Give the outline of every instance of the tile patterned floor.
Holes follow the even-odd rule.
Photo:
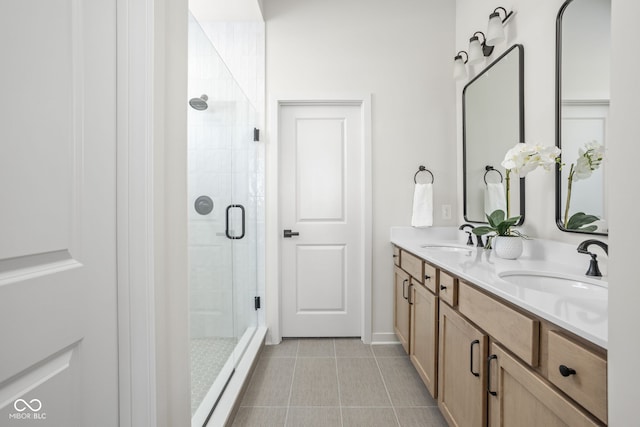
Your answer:
[[[288,339],[275,346],[266,346],[255,370],[232,426],[349,427],[353,426],[382,427],[400,426],[443,427],[447,426],[438,409],[436,401],[431,397],[400,345],[365,345],[358,339]]]
[[[208,338],[195,338],[191,339],[190,357],[191,359],[191,407],[193,415],[204,398],[220,371],[235,348],[236,342],[236,338],[226,338],[210,337]]]

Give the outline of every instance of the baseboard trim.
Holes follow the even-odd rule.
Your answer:
[[[371,343],[372,345],[381,344],[395,344],[399,343],[399,342],[395,334],[396,333],[391,332],[389,333],[373,333],[372,335],[372,339]]]

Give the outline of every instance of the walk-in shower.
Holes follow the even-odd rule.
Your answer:
[[[190,14],[189,25],[189,41],[188,120],[188,195],[189,263],[192,425],[202,426],[214,407],[243,354],[257,327],[258,319],[255,303],[257,280],[257,245],[258,241],[257,208],[259,197],[257,186],[258,155],[257,144],[254,140],[254,129],[257,125],[256,110],[236,82],[198,22]]]

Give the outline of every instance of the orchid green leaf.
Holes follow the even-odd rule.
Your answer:
[[[597,229],[596,225],[585,227],[584,226],[592,223],[600,219],[597,216],[585,214],[584,212],[578,212],[570,217],[566,228],[570,230],[593,231]]]
[[[478,235],[484,235],[493,232],[495,232],[495,229],[491,227],[485,226],[478,226],[472,230],[473,234]]]

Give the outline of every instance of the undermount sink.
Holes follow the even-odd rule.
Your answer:
[[[606,299],[608,294],[607,283],[595,278],[589,278],[582,276],[575,276],[558,273],[551,273],[531,271],[506,271],[498,274],[500,278],[511,284],[537,292],[582,299]]]
[[[432,249],[440,251],[451,252],[471,252],[474,247],[454,244],[426,244],[421,246],[421,248],[426,249]]]

